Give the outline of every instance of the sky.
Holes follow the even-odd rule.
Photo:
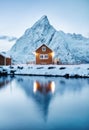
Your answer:
[[[83,35],[84,36],[89,37],[89,0],[0,0],[0,36],[6,35],[7,36],[13,36],[18,38],[23,35],[26,29],[29,28],[38,20],[44,15],[47,15],[51,25],[53,25],[56,30],[61,30],[65,32],[66,33],[78,33]],[[0,40],[0,51],[4,51],[9,50],[14,43],[9,42],[3,39],[4,40]]]

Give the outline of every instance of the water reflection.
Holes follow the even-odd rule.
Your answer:
[[[39,111],[42,116],[42,117],[44,120],[45,122],[47,119],[49,105],[55,93],[55,82],[49,79],[43,78],[39,79],[41,78],[35,77],[38,79],[34,80],[34,78],[28,78],[28,79],[25,77],[21,77],[23,78],[16,77],[16,78],[18,82],[19,84],[20,82],[21,88],[23,88],[26,94],[29,98],[31,97],[35,102],[37,105],[39,109]]]
[[[3,76],[5,77],[0,77],[0,89],[3,88],[9,84],[12,80],[12,78],[10,77]]]
[[[55,91],[55,82],[54,81],[50,81],[45,83],[44,82],[34,81],[33,92],[36,93],[38,91],[43,94],[45,95],[50,92],[54,93]]]
[[[2,97],[3,101],[3,103],[1,99],[0,102],[0,122],[1,122],[0,126],[0,130],[1,130],[1,126],[3,128],[14,129],[12,128],[19,129],[30,129],[28,130],[43,129],[47,130],[60,129],[88,129],[89,127],[89,79],[72,79],[43,77],[33,77],[21,76],[17,76],[13,78],[9,77],[1,77],[0,80],[0,88],[2,88],[3,88],[3,91],[0,90],[0,100]],[[6,112],[9,116],[10,117],[7,124]],[[9,91],[9,88],[13,88],[11,89]]]
[[[54,93],[55,89],[55,82],[51,81],[45,82],[34,81],[33,86],[33,91],[35,95],[35,97],[34,95],[35,99],[40,106],[40,109],[42,109],[43,114],[43,118],[46,122],[47,118],[48,112],[48,107],[50,102],[53,95],[52,94]]]

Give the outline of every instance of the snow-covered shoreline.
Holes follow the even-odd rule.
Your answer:
[[[20,65],[4,66],[0,66],[0,75],[26,75],[41,76],[52,76],[67,77],[65,78],[72,77],[76,77],[76,78],[80,77],[84,77],[88,78],[89,76],[89,64],[72,65],[24,65],[26,64],[22,65],[22,64]]]

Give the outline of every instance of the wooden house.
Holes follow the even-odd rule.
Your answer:
[[[53,59],[54,53],[49,47],[44,44],[40,46],[35,52],[36,60],[36,64],[41,64],[45,65],[48,64],[52,64],[53,63]]]
[[[11,65],[11,60],[10,56],[8,56],[4,53],[0,53],[0,65]]]

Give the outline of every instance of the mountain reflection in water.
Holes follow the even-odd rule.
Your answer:
[[[0,122],[1,122],[0,126],[0,130],[3,129],[20,129],[43,130],[66,129],[89,129],[89,83],[89,79],[80,79],[82,78],[76,79],[68,79],[56,77],[39,77],[21,76],[17,76],[13,78],[8,77],[4,77],[4,78],[0,77],[0,89],[0,101]],[[3,103],[1,99],[1,97],[3,99]],[[8,117],[8,122],[7,120]]]

